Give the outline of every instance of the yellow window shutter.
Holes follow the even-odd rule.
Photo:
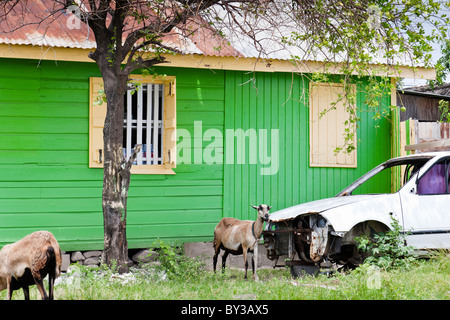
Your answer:
[[[176,149],[176,144],[177,140],[176,133],[176,88],[175,77],[170,77],[169,81],[165,83],[164,90],[164,140],[164,158],[163,162],[166,168],[176,168],[176,158],[177,154]]]
[[[91,77],[90,81],[89,118],[89,168],[99,168],[103,167],[104,156],[103,133],[104,121],[105,121],[107,106],[105,102],[101,104],[96,103],[98,100],[100,95],[99,91],[103,90],[103,81],[101,77]]]
[[[344,102],[341,98],[344,94],[344,89],[342,84],[336,83],[310,83],[310,166],[321,167],[357,167],[357,154],[355,149],[349,154],[341,151],[337,154],[333,151],[338,147],[343,147],[345,139],[345,131],[346,127],[345,122],[348,118],[349,114],[345,107]],[[353,142],[356,147],[356,133]],[[356,87],[354,84],[352,89],[356,91]]]

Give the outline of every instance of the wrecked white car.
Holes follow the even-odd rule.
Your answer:
[[[263,233],[268,259],[277,260],[283,255],[294,276],[298,272],[308,272],[308,268],[316,268],[324,261],[344,265],[357,265],[362,261],[353,239],[364,234],[369,235],[389,230],[393,218],[397,220],[408,234],[406,238],[407,244],[419,249],[450,249],[450,243],[450,152],[434,152],[401,157],[388,160],[370,171],[334,197],[301,204],[272,213]],[[394,170],[399,167],[402,173],[402,185],[398,191],[388,194],[356,194],[361,186],[368,184],[379,174],[386,170]]]

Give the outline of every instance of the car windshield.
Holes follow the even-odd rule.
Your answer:
[[[343,196],[359,194],[369,194],[392,193],[396,192],[411,179],[426,162],[430,160],[430,157],[417,157],[402,159],[393,159],[375,168],[363,176],[341,192],[337,196]],[[390,181],[390,175],[393,170],[399,172],[401,175],[401,184],[398,189],[392,191],[390,183],[386,183],[386,181]]]

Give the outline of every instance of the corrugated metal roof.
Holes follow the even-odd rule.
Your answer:
[[[247,58],[262,58],[302,62],[306,61],[325,62],[346,63],[348,58],[345,52],[334,53],[330,51],[331,49],[324,47],[319,48],[308,40],[301,39],[300,35],[306,35],[309,31],[296,16],[292,16],[290,11],[278,11],[276,4],[271,11],[266,12],[267,17],[260,17],[256,19],[251,15],[233,15],[232,19],[229,14],[224,8],[217,6],[214,7],[215,13],[220,17],[219,21],[224,21],[221,25],[217,22],[217,26],[224,33],[227,40],[239,51]],[[420,67],[425,65],[421,62],[413,61],[412,56],[408,52],[404,53],[397,52],[392,58],[386,58],[386,49],[381,45],[377,45],[377,52],[366,52],[371,58],[371,64],[376,65],[391,64],[389,65],[411,66]]]
[[[8,14],[5,20],[0,21],[0,43],[6,44],[43,46],[88,49],[94,49],[96,45],[94,34],[84,23],[74,18],[73,14],[63,10],[61,4],[51,0],[30,0],[26,2],[19,2],[15,9]],[[172,46],[182,53],[187,54],[201,54],[215,56],[243,56],[234,47],[218,35],[211,28],[197,26],[195,34],[186,37],[182,35],[181,30],[175,28],[171,33],[163,38],[163,43],[168,46]],[[57,12],[50,16],[51,12]]]
[[[168,46],[174,46],[180,52],[184,54],[199,54],[209,56],[227,56],[253,58],[260,58],[289,61],[294,57],[299,61],[328,61],[327,55],[323,50],[317,51],[305,42],[292,44],[281,40],[293,31],[288,22],[280,22],[280,26],[264,25],[264,21],[251,30],[242,30],[232,23],[220,27],[226,38],[222,37],[204,22],[199,19],[195,22],[191,21],[190,29],[196,31],[184,36],[180,30],[175,28],[171,33],[163,38],[163,42]],[[49,0],[30,0],[19,2],[15,11],[8,14],[5,21],[0,21],[0,43],[71,48],[94,49],[96,45],[93,32],[82,22],[74,20],[74,15],[62,9],[62,4],[57,1]],[[404,66],[421,66],[414,63],[404,55],[396,58],[392,63]],[[373,57],[373,64],[385,64],[381,52],[378,57]],[[235,21],[234,24],[252,26],[252,23]],[[334,56],[334,62],[345,61],[344,57]],[[225,15],[227,13],[219,8],[215,8],[219,14]],[[130,21],[130,26],[137,23]],[[11,32],[4,32],[7,30],[14,30]],[[54,15],[48,14],[57,11]]]
[[[61,10],[54,16],[49,16],[49,12],[57,10],[57,2],[49,0],[32,0],[34,1],[19,2],[14,11],[9,12],[5,20],[0,21],[0,28],[3,32],[0,33],[0,43],[12,44],[31,45],[88,49],[95,48],[95,40],[85,24],[81,22],[79,28],[70,29],[68,18],[72,15]]]
[[[432,88],[430,85],[425,85],[406,88],[402,90],[402,89],[396,90],[400,93],[406,92],[405,93],[427,96],[434,96],[437,98],[444,98],[449,99],[450,97],[450,83],[444,83],[441,85],[437,85]]]

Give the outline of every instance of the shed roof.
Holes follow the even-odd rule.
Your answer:
[[[444,84],[431,87],[430,85],[426,85],[411,87],[403,89],[399,89],[398,92],[402,94],[407,94],[412,95],[423,96],[440,99],[450,99],[450,83],[444,83]]]

